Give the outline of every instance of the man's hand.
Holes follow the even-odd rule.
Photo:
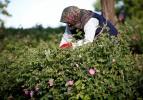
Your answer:
[[[64,49],[67,48],[71,48],[72,47],[72,43],[70,42],[68,42],[63,44],[59,47]]]

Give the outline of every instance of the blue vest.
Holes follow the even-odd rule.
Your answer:
[[[117,36],[118,32],[117,30],[112,23],[104,18],[103,15],[97,14],[98,13],[93,13],[93,16],[91,17],[96,18],[100,21],[99,22],[100,27],[96,30],[96,34],[98,34],[101,30],[103,26],[103,25],[107,23],[107,27],[109,28],[109,31],[108,31],[110,35],[114,35]]]

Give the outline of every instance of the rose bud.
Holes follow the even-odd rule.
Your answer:
[[[28,96],[29,94],[29,93],[28,89],[25,89],[23,90],[25,95]]]
[[[54,79],[50,79],[48,82],[49,86],[53,86],[54,82]]]
[[[115,63],[117,61],[114,59],[112,59],[112,63]]]

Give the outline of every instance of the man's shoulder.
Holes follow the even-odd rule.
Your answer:
[[[92,12],[100,15],[102,15],[102,12],[100,11],[94,11]]]
[[[90,18],[86,24],[85,23],[84,30],[86,29],[90,29],[94,27],[99,25],[99,20],[96,18]]]

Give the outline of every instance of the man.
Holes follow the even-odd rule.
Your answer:
[[[66,26],[65,33],[64,33],[60,44],[60,48],[68,48],[70,47],[75,48],[79,46],[82,46],[83,44],[92,43],[94,39],[98,36],[99,32],[100,34],[102,29],[106,24],[106,26],[108,29],[108,31],[110,34],[111,35],[117,36],[118,33],[116,29],[112,24],[111,22],[106,20],[103,16],[92,11],[83,9],[79,9],[78,7],[74,6],[69,6],[64,9],[62,13],[61,19],[60,21],[67,24]],[[75,42],[73,42],[73,37],[80,33],[82,33],[83,37],[82,38],[76,37],[75,39],[79,41]]]

